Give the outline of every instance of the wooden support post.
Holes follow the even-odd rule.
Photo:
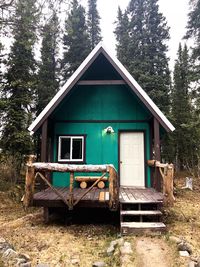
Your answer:
[[[74,172],[70,172],[70,185],[69,200],[69,210],[72,210],[73,208],[73,193],[74,179]]]
[[[46,162],[47,160],[47,133],[48,123],[46,119],[42,125],[41,142],[41,162]],[[43,190],[45,189],[45,186],[44,181],[40,181],[40,189]],[[45,172],[44,171],[42,172],[44,176],[47,176]]]
[[[41,142],[41,162],[46,162],[47,158],[47,130],[48,124],[47,120],[45,120],[42,126]]]
[[[25,195],[23,199],[23,204],[25,208],[25,209],[32,204],[34,192],[35,180],[35,169],[33,165],[32,166],[34,159],[35,161],[35,157],[34,155],[30,155],[28,160],[26,170],[25,187]]]
[[[155,117],[154,118],[154,146],[155,160],[159,161],[161,160],[160,149],[160,136],[159,127],[159,123]],[[159,172],[157,168],[155,168],[154,183],[154,187],[159,191],[161,191],[161,181],[160,177],[161,179]]]
[[[112,167],[110,166],[108,167],[109,171],[109,208],[112,210],[117,210],[118,206],[119,198],[119,191],[117,173],[115,169]]]
[[[43,210],[44,223],[47,223],[45,224],[49,223],[49,208],[48,207],[44,207]]]
[[[159,169],[161,175],[163,179],[163,190],[164,200],[164,204],[169,206],[173,206],[175,199],[173,192],[173,182],[174,172],[174,168],[173,164],[166,164],[165,168],[164,166],[164,170],[163,172],[160,166]]]

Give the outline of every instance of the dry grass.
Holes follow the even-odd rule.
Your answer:
[[[0,210],[1,214],[0,219],[0,236],[4,237],[7,241],[11,243],[18,252],[28,254],[31,258],[34,267],[38,263],[47,263],[51,266],[62,267],[71,266],[71,260],[75,258],[80,260],[80,266],[87,267],[92,266],[92,262],[99,260],[104,260],[110,266],[120,266],[118,254],[108,258],[105,252],[111,240],[117,239],[117,228],[111,225],[76,225],[66,226],[55,222],[55,223],[48,225],[43,224],[42,210],[30,210],[30,214],[25,213],[21,205],[14,203],[6,196],[6,193],[0,193]]]
[[[200,236],[200,181],[197,179],[193,181],[194,187],[193,185],[194,190],[193,191],[186,189],[182,189],[185,185],[185,177],[187,176],[186,172],[178,175],[177,179],[175,180],[176,184],[176,196],[175,194],[176,199],[174,207],[167,209],[165,215],[166,223],[168,227],[168,232],[167,236],[170,235],[174,235],[179,237],[185,240],[193,246],[193,257],[200,256],[200,242],[199,244]],[[186,260],[182,258],[177,266],[185,266]],[[169,245],[174,245],[173,243]]]
[[[16,251],[27,254],[31,257],[34,266],[38,263],[47,263],[52,267],[65,267],[72,266],[70,261],[74,258],[80,259],[80,267],[88,267],[92,266],[92,262],[99,260],[103,260],[111,267],[116,267],[120,266],[120,259],[118,250],[112,257],[108,257],[105,252],[111,240],[117,239],[118,230],[115,226],[111,225],[78,224],[69,226],[66,226],[58,221],[46,226],[43,222],[42,209],[30,209],[28,215],[23,209],[21,204],[14,202],[11,198],[11,193],[0,192],[0,236],[2,236],[15,247]],[[194,255],[200,255],[200,187],[196,180],[195,183],[194,192],[180,189],[184,184],[184,179],[180,177],[177,181],[177,188],[176,202],[173,208],[166,210],[166,222],[168,226],[168,232],[166,236],[154,237],[153,242],[164,243],[169,234],[185,237],[184,238],[194,246]],[[185,260],[179,258],[176,246],[172,243],[166,243],[165,250],[173,263],[169,266],[177,267],[186,266]],[[134,252],[131,259],[133,267],[138,261],[138,256],[135,251],[136,247],[137,237],[130,236],[125,239],[131,242]]]

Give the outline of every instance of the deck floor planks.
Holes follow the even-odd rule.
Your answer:
[[[120,187],[119,200],[123,203],[160,203],[163,201],[163,197],[162,193],[158,192],[152,188],[146,188],[126,187]],[[47,189],[34,194],[34,201],[51,201],[49,202],[56,201],[61,201],[60,197],[50,188]],[[109,194],[109,190],[108,188],[100,189],[96,187],[95,187],[80,201],[85,202],[99,202],[99,198],[100,192],[104,192],[104,197],[105,195],[104,202],[108,201],[108,198],[106,198],[106,194]],[[74,197],[74,201],[80,198],[84,193],[87,189],[75,188],[73,190]],[[56,187],[57,190],[62,194],[65,199],[69,199],[69,188],[67,187]]]
[[[144,188],[124,187],[120,187],[120,201],[124,203],[145,203],[162,202],[163,200],[163,195],[155,190],[151,188]]]
[[[134,201],[137,199],[133,196],[135,195],[133,194],[131,189],[129,188],[126,189],[126,190],[129,197],[129,199],[132,199],[130,200]]]
[[[96,191],[95,189],[94,199],[97,200],[99,199],[99,195],[100,191],[97,189]]]
[[[120,188],[120,195],[121,201],[130,202],[130,201],[127,195],[124,190],[124,188]]]
[[[43,190],[34,194],[34,198],[37,199],[46,199],[48,197],[50,190],[49,192],[49,188],[44,190]]]

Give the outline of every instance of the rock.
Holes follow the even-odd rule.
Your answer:
[[[11,247],[11,245],[7,242],[2,242],[4,243],[0,243],[0,253],[4,253],[5,251],[9,249],[13,249],[13,247]]]
[[[200,258],[198,258],[196,263],[195,267],[200,267]]]
[[[23,258],[17,258],[15,259],[16,265],[18,267],[19,265],[20,267],[22,263],[26,263],[27,261]]]
[[[26,254],[18,254],[18,257],[26,260],[26,261],[30,261],[30,256]]]
[[[94,262],[92,265],[92,267],[102,267],[106,266],[105,262],[101,261],[97,261],[99,262]]]
[[[31,262],[28,262],[20,264],[20,267],[31,267]]]
[[[196,265],[197,264],[193,261],[191,261],[188,263],[188,267],[195,267]]]
[[[182,243],[178,244],[178,250],[181,251],[187,251],[190,255],[192,252],[192,248],[190,244],[189,246],[189,244],[185,242],[180,242]]]
[[[4,238],[0,237],[0,243],[5,243],[6,241]]]
[[[118,244],[118,240],[115,240],[110,242],[110,247],[112,247],[116,248]]]
[[[10,248],[6,249],[8,250],[5,250],[2,256],[2,258],[13,258],[17,256],[17,252]]]
[[[124,245],[120,248],[120,252],[122,255],[131,254],[133,253],[131,246],[131,243],[129,242],[124,242]]]
[[[71,262],[72,265],[79,265],[80,260],[78,259],[72,259]]]
[[[179,237],[173,236],[169,236],[169,240],[176,243],[177,244],[181,243],[182,241]]]
[[[188,251],[179,251],[179,255],[182,257],[189,257],[189,255]]]
[[[116,249],[112,246],[109,246],[107,250],[107,255],[109,256],[113,255],[113,254],[115,250]]]
[[[124,244],[124,238],[120,238],[116,241],[118,241],[118,245],[121,246]]]

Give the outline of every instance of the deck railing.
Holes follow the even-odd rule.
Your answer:
[[[164,197],[164,204],[170,206],[172,206],[173,205],[175,200],[173,187],[174,177],[174,164],[162,163],[160,161],[152,160],[148,160],[148,165],[152,167],[160,169],[159,170],[159,172],[162,178],[162,190]]]
[[[74,206],[78,204],[85,195],[90,192],[95,185],[99,182],[108,174],[109,200],[109,206],[110,210],[117,210],[119,201],[119,193],[118,176],[116,171],[113,165],[109,164],[103,165],[74,165],[54,163],[50,163],[34,162],[34,156],[30,156],[27,165],[25,187],[25,193],[23,201],[25,208],[32,205],[35,188],[35,181],[38,176],[55,192],[68,207],[71,211]],[[97,180],[87,189],[83,190],[83,194],[80,195],[79,198],[74,201],[73,192],[75,178],[73,174],[78,172],[85,173],[102,173],[101,177],[97,177]],[[45,173],[50,173],[53,172],[69,172],[70,174],[69,196],[66,200],[63,195],[51,184],[45,176]]]

